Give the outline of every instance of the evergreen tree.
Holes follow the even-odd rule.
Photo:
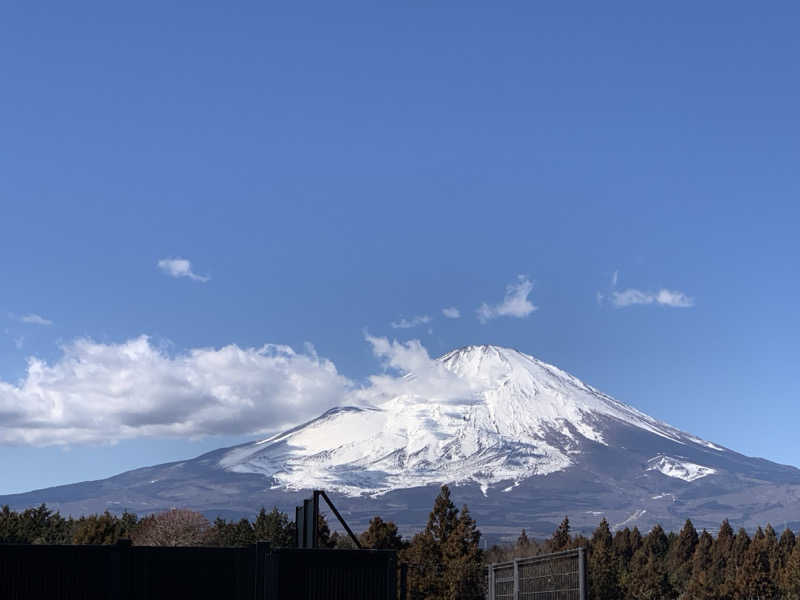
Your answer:
[[[334,531],[330,538],[330,542],[335,549],[352,550],[357,549],[357,546],[350,536],[345,533],[341,533],[338,531]]]
[[[765,539],[764,541],[769,560],[771,570],[778,560],[779,543],[777,533],[770,523],[767,524],[764,530]]]
[[[287,514],[280,511],[275,506],[268,514],[263,507],[262,507],[253,525],[254,536],[257,541],[266,541],[270,543],[272,547],[279,548],[286,548],[295,547],[296,543],[296,534],[295,523],[290,521]]]
[[[552,552],[559,552],[568,549],[571,545],[572,539],[570,535],[570,525],[568,517],[565,516],[561,524],[557,527],[549,541],[549,545]]]
[[[445,596],[443,547],[450,535],[455,529],[457,522],[457,509],[451,500],[449,487],[444,484],[436,498],[425,529],[413,537],[410,546],[404,554],[404,560],[411,565],[408,576],[409,588],[421,597],[430,600],[443,600]]]
[[[781,558],[781,567],[786,564],[797,542],[795,534],[787,527],[782,534],[779,541],[779,554]]]
[[[481,533],[465,504],[457,517],[456,526],[444,542],[442,548],[442,555],[444,563],[445,600],[479,600],[483,598],[482,581],[483,574],[482,553],[480,547],[480,541]]]
[[[372,549],[383,550],[400,550],[406,546],[398,532],[397,527],[392,521],[386,522],[381,517],[377,516],[371,519],[367,530],[362,533],[359,540],[363,547]]]
[[[641,546],[641,537],[636,527],[633,531],[626,527],[625,529],[616,533],[613,543],[614,552],[618,563],[619,585],[622,596],[626,598],[630,598],[631,564],[632,558]]]
[[[729,543],[725,544],[721,543],[721,536],[718,536],[715,546],[714,557],[715,565],[721,562],[724,567],[723,581],[719,585],[720,594],[727,598],[738,598],[741,592],[740,583],[745,576],[743,573],[746,554],[751,542],[749,536],[744,528],[740,528],[736,535],[732,537]]]
[[[691,559],[691,576],[686,587],[687,597],[696,600],[711,600],[717,597],[715,593],[718,587],[713,575],[713,556],[712,552],[714,541],[711,535],[704,529],[700,535]]]
[[[644,539],[641,547],[637,550],[632,559],[627,592],[631,598],[638,600],[660,599],[668,596],[671,591],[665,565],[666,556],[669,548],[667,537],[661,525],[655,525]]]
[[[60,545],[70,543],[72,537],[71,532],[72,523],[64,518],[57,512],[53,513],[44,503],[37,507],[27,509],[18,515],[18,528],[17,532],[20,543],[39,544],[56,544]]]
[[[737,598],[771,598],[775,595],[777,588],[771,572],[770,561],[770,547],[773,542],[776,547],[777,543],[773,529],[770,536],[759,527],[756,532],[746,552],[742,568],[737,579]]]
[[[335,547],[336,541],[332,539],[332,533],[325,517],[323,514],[319,514],[317,523],[318,543],[318,548],[326,548],[330,549]]]
[[[138,519],[137,515],[126,510],[124,510],[120,518],[121,532],[121,537],[130,539],[133,536],[138,524]]]
[[[780,538],[778,545],[778,558],[774,567],[774,571],[780,591],[785,598],[791,595],[787,587],[786,577],[788,570],[788,564],[790,563],[796,543],[796,538],[793,532],[788,528],[786,528]]]
[[[617,558],[614,551],[613,540],[607,520],[603,518],[595,531],[589,544],[590,552],[589,552],[587,569],[589,580],[589,597],[593,600],[603,600],[611,598],[619,598],[621,593],[619,583],[619,576]]]
[[[516,542],[515,547],[521,554],[527,552],[530,548],[531,544],[529,539],[524,528],[523,528]]]
[[[449,488],[445,484],[436,498],[425,529],[413,537],[410,545],[402,554],[402,560],[410,565],[408,579],[410,589],[415,596],[429,600],[449,600],[478,598],[481,587],[482,569],[482,557],[479,547],[480,533],[466,506],[459,512],[452,501]]]
[[[732,571],[736,569],[735,563],[732,563],[732,556],[731,552],[735,542],[734,532],[727,519],[721,523],[720,528],[712,549],[712,564],[710,568],[710,577],[714,587],[721,597],[727,598],[731,597],[735,590],[735,578],[732,577]]]
[[[780,590],[788,600],[800,600],[800,543],[796,543],[787,561],[780,578]]]
[[[87,517],[82,517],[75,521],[72,528],[72,543],[77,544],[100,545],[108,545],[115,544],[124,534],[124,524],[115,516],[106,511],[101,515],[91,515]]]
[[[680,533],[672,539],[669,545],[669,551],[666,560],[666,566],[671,587],[678,596],[684,592],[691,577],[693,564],[693,557],[699,538],[691,520],[687,519]]]
[[[19,516],[15,511],[11,511],[8,505],[4,505],[0,511],[0,543],[7,544],[17,544],[26,542],[22,538],[20,530],[20,523]]]

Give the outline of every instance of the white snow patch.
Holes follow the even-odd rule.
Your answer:
[[[647,471],[656,470],[669,477],[677,478],[689,482],[717,473],[716,470],[710,467],[700,465],[681,459],[663,455],[658,455],[648,460],[649,466]]]
[[[647,512],[646,509],[639,509],[634,511],[630,516],[623,521],[619,523],[614,525],[613,529],[618,529],[623,527],[638,520]]]
[[[667,497],[671,497],[672,498],[672,502],[676,502],[678,500],[677,499],[674,494],[670,493],[664,493],[651,497],[652,500],[657,500],[662,499]]]

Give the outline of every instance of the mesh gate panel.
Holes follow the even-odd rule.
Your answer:
[[[494,564],[490,566],[490,581],[489,600],[585,600],[585,582],[583,548],[569,551],[526,558],[507,563]],[[519,594],[515,597],[515,589]]]

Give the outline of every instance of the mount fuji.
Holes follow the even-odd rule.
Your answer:
[[[662,525],[677,530],[688,516],[699,527],[716,528],[725,517],[735,526],[755,527],[766,523],[800,525],[800,470],[740,454],[674,428],[604,394],[562,370],[515,350],[493,346],[468,346],[439,357],[422,373],[411,372],[379,403],[333,408],[314,420],[263,440],[210,452],[195,459],[134,470],[106,479],[0,497],[0,503],[19,508],[42,502],[69,514],[126,509],[144,513],[181,505],[213,515],[250,516],[263,505],[289,510],[311,489],[326,488],[354,526],[363,526],[374,514],[396,521],[407,533],[423,525],[438,485],[454,484],[456,501],[468,504],[481,529],[491,537],[516,536],[523,527],[534,534],[547,535],[566,514],[577,529],[593,529],[604,515],[613,527]]]

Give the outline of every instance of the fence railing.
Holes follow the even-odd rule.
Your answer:
[[[579,548],[562,552],[540,555],[508,562],[491,564],[488,569],[487,600],[586,600],[586,571],[584,549]]]
[[[244,548],[173,547],[138,547],[122,543],[112,546],[0,545],[0,600],[29,600],[33,598],[56,600],[172,600],[178,598],[248,600],[315,600],[397,600],[397,564],[395,551],[271,549],[266,542]]]

